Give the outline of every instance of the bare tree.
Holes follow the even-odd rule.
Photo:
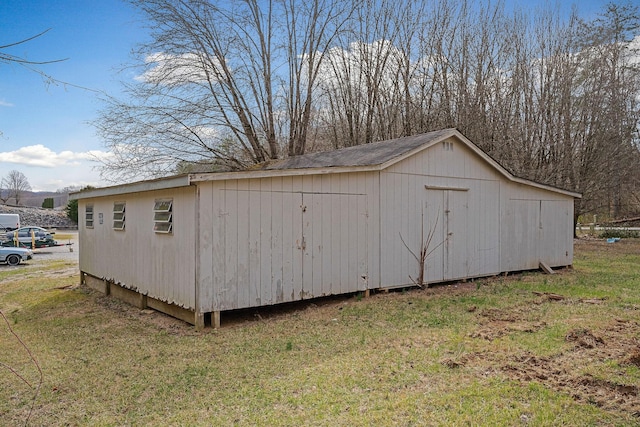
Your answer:
[[[136,83],[127,85],[128,99],[110,99],[95,126],[115,156],[104,164],[106,174],[166,175],[174,170],[176,165],[214,159],[229,169],[240,169],[288,154],[292,155],[305,153],[308,127],[312,119],[313,91],[322,57],[348,17],[353,3],[345,0],[292,0],[211,2],[203,0],[130,0],[147,15],[152,41],[141,46],[137,54],[145,60]]]
[[[591,212],[619,216],[640,207],[639,139],[638,134],[640,89],[638,63],[631,43],[639,33],[637,7],[609,4],[598,19],[580,22],[577,10],[565,17],[553,6],[535,11],[506,9],[503,0],[431,0],[356,0],[233,0],[227,3],[202,0],[129,0],[147,14],[152,38],[137,52],[145,61],[138,70],[138,82],[128,85],[130,97],[125,100],[110,99],[96,126],[114,155],[105,165],[104,172],[158,176],[178,171],[239,169],[280,157],[298,155],[312,149],[338,148],[455,126],[507,168],[519,176],[584,193],[575,214]]]
[[[323,67],[320,87],[323,102],[322,115],[327,136],[335,147],[351,146],[399,136],[407,133],[403,121],[407,99],[410,95],[409,79],[414,67],[410,57],[415,37],[423,19],[425,8],[424,2],[409,0],[401,2],[365,0],[354,10],[354,19],[349,22],[349,31],[342,32],[339,44],[325,54],[327,58]]]
[[[0,188],[7,190],[7,200],[14,198],[16,205],[20,204],[21,197],[24,192],[31,190],[31,186],[28,181],[26,177],[23,173],[16,170],[12,170],[4,177],[0,183]]]
[[[47,30],[28,38],[0,46],[0,63],[8,64],[13,63],[23,65],[28,67],[36,65],[43,65],[64,61],[67,59],[62,59],[43,61],[30,60],[23,56],[14,55],[7,52],[8,49],[27,43],[42,36],[51,29],[47,29]],[[40,70],[32,70],[38,73],[43,74]]]
[[[65,83],[45,73],[34,66],[43,65],[65,61],[66,59],[60,59],[44,61],[39,61],[31,60],[24,56],[15,55],[8,52],[11,48],[22,45],[40,37],[51,29],[47,29],[47,30],[28,38],[7,44],[0,45],[0,64],[17,64],[30,70],[31,71],[41,75],[48,84]],[[4,203],[7,199],[0,198]],[[0,130],[0,136],[3,134]]]
[[[638,95],[640,91],[640,50],[632,48],[631,42],[640,30],[640,14],[636,6],[610,4],[594,21],[581,23],[580,54],[581,66],[577,99],[579,119],[576,124],[576,168],[579,178],[576,183],[580,191],[588,195],[579,207],[579,211],[603,213],[615,218],[629,211],[627,204],[639,191],[638,185],[640,174],[637,167],[639,158],[638,125],[640,118],[640,106]]]

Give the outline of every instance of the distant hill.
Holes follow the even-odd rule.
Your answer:
[[[53,198],[54,202],[54,208],[60,208],[66,206],[68,202],[68,192],[42,192],[24,191],[20,199],[20,206],[41,208],[45,198]],[[11,206],[15,206],[15,200],[11,198],[7,201],[7,205]]]

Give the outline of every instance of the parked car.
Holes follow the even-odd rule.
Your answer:
[[[29,226],[25,226],[5,234],[5,242],[3,242],[2,246],[15,246],[15,242],[16,234],[20,244],[19,246],[27,247],[31,248],[32,244],[32,239],[35,238],[35,248],[54,246],[57,244],[52,235],[53,233],[41,227]]]
[[[9,265],[14,266],[19,265],[21,261],[26,261],[32,259],[33,255],[33,251],[32,250],[20,247],[0,247],[0,262],[4,262]]]

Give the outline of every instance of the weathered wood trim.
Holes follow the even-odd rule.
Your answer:
[[[440,186],[424,185],[425,189],[432,190],[438,190],[459,191],[469,191],[469,188],[465,187],[460,187],[444,186]]]
[[[87,199],[97,197],[113,196],[132,193],[157,190],[161,190],[190,186],[190,175],[180,175],[171,177],[152,180],[141,181],[128,184],[123,184],[114,186],[98,188],[91,190],[69,193],[69,200],[76,200]]]
[[[211,326],[216,329],[219,329],[221,326],[221,312],[219,311],[215,311],[211,313]]]
[[[110,292],[111,296],[115,298],[125,302],[133,306],[142,309],[147,307],[142,307],[143,302],[141,298],[141,294],[135,291],[127,289],[116,284],[110,284]]]
[[[303,176],[312,175],[322,175],[342,173],[350,173],[376,171],[381,169],[380,165],[372,165],[370,166],[342,166],[315,168],[287,169],[260,170],[258,171],[244,171],[221,173],[203,173],[191,175],[191,183],[214,181],[249,179],[258,179],[278,177]]]
[[[141,309],[150,308],[184,321],[199,328],[205,327],[204,320],[205,313],[197,315],[194,311],[180,307],[174,304],[170,304],[126,288],[107,280],[93,276],[85,272],[81,272],[81,280],[86,286],[107,296],[111,296],[128,304]]]
[[[109,282],[103,279],[97,278],[85,272],[81,272],[82,282],[84,284],[88,287],[105,295],[109,295]]]
[[[196,330],[201,330],[205,328],[205,313],[199,312],[195,312],[194,315],[194,325]]]
[[[147,298],[147,307],[158,311],[184,321],[197,327],[196,320],[196,316],[195,312],[181,307],[158,300],[154,298]]]
[[[555,273],[551,267],[545,262],[544,261],[540,261],[539,264],[540,268],[547,274],[555,274]]]

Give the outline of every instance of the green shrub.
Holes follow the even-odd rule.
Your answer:
[[[78,200],[70,200],[67,205],[66,209],[67,217],[77,224],[78,222]]]
[[[42,208],[54,209],[54,199],[52,198],[45,198],[42,204]]]
[[[603,238],[640,238],[640,234],[638,231],[621,228],[607,228],[599,235]]]

